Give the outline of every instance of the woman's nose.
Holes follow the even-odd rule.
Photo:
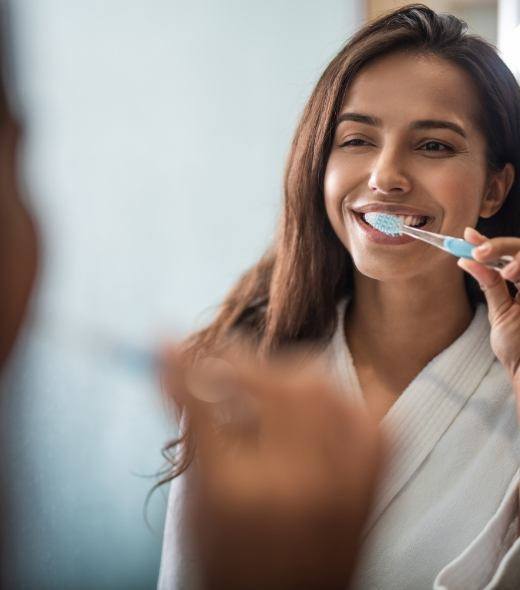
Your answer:
[[[375,162],[370,175],[368,185],[371,192],[377,192],[385,195],[406,193],[411,190],[411,181],[405,169],[405,164],[403,159],[396,150],[383,150]]]

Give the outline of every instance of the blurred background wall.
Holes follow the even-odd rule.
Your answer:
[[[166,337],[179,337],[210,319],[214,308],[242,271],[256,260],[270,240],[279,208],[284,160],[299,113],[319,73],[363,17],[364,3],[345,0],[265,0],[261,2],[230,0],[89,0],[16,0],[11,3],[13,41],[20,111],[27,126],[23,165],[27,189],[38,218],[45,247],[38,297],[34,301],[32,317],[2,386],[9,390],[5,412],[12,432],[10,443],[11,476],[18,501],[13,509],[12,589],[153,589],[158,569],[166,488],[154,495],[149,506],[150,531],[142,515],[145,497],[162,462],[160,447],[173,433],[153,379],[112,366],[95,334],[106,334],[144,346]]]
[[[471,32],[481,35],[489,41],[495,44],[497,43],[497,36],[498,4],[501,2],[509,2],[517,0],[425,0],[421,3],[425,4],[438,12],[453,14],[463,19],[467,22]],[[366,15],[371,18],[389,10],[412,3],[401,0],[366,0]]]
[[[520,0],[498,0],[498,45],[507,64],[514,72],[519,80],[520,78]]]
[[[520,74],[520,0],[423,0],[422,3],[437,11],[456,15],[466,21],[470,32],[482,36],[497,47],[505,61],[518,78]],[[365,0],[364,5],[365,17],[374,18],[388,11],[410,3],[402,0]]]

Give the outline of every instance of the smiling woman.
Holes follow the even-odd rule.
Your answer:
[[[366,538],[353,587],[362,589],[513,588],[520,579],[520,541],[517,537],[520,438],[515,408],[520,398],[520,301],[512,284],[520,278],[520,225],[520,88],[494,48],[480,38],[467,34],[464,23],[451,15],[439,15],[422,5],[409,5],[373,22],[358,32],[329,64],[313,92],[296,131],[286,170],[284,213],[275,245],[240,281],[224,303],[215,322],[186,342],[185,355],[191,362],[220,352],[238,333],[253,342],[259,356],[273,355],[291,344],[305,342],[329,367],[346,396],[378,420],[389,444],[388,464],[366,527]],[[364,215],[369,212],[398,214],[431,231],[464,237],[477,247],[474,257],[482,262],[506,254],[516,258],[499,273],[475,262],[462,262],[422,242],[387,236],[365,224]],[[175,491],[166,528],[161,589],[174,588],[183,565],[183,556],[170,550],[176,532]],[[190,466],[191,452],[185,452],[172,477]],[[183,438],[184,449],[191,450],[192,434],[188,429]]]

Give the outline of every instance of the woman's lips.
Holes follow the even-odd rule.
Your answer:
[[[407,235],[391,236],[385,234],[374,228],[364,221],[361,214],[351,211],[352,214],[357,224],[367,237],[372,241],[379,244],[390,245],[400,245],[415,241],[415,239]]]

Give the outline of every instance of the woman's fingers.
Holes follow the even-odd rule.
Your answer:
[[[477,246],[487,241],[488,239],[477,231],[477,230],[471,227],[466,227],[464,233],[464,239],[472,244],[474,244]]]
[[[301,349],[270,362],[256,360],[236,350],[226,353],[223,362],[212,361],[192,368],[183,366],[182,358],[174,348],[165,353],[165,380],[171,397],[181,406],[195,437],[199,461],[207,481],[227,466],[244,463],[242,471],[250,476],[252,469],[263,461],[274,467],[288,461],[296,470],[298,461],[310,461],[320,465],[321,470],[326,463],[333,471],[337,469],[351,440],[370,440],[370,424],[359,424],[360,418],[342,395],[330,382],[323,368],[315,363],[304,363],[309,356]],[[214,403],[214,393],[218,399],[222,390],[233,390],[233,395],[222,402]],[[306,459],[302,454],[302,449],[307,449]]]
[[[520,238],[512,237],[495,237],[497,238],[485,239],[483,240],[474,251],[474,256],[476,260],[483,261],[492,260],[504,255],[510,255],[515,256],[520,250]]]
[[[194,434],[198,450],[199,460],[205,461],[210,459],[210,464],[215,465],[220,462],[220,456],[224,448],[219,431],[220,420],[217,408],[218,404],[207,402],[211,395],[220,396],[222,387],[222,377],[219,365],[214,378],[206,366],[199,371],[187,366],[180,348],[175,344],[164,345],[159,354],[160,362],[160,377],[169,401],[173,401],[177,409],[178,419],[182,416],[187,420]]]
[[[473,255],[476,261],[483,263],[494,260],[503,256],[510,256],[514,259],[508,265],[498,271],[502,278],[514,283],[520,282],[520,238],[512,237],[501,237],[488,239],[473,228],[467,227],[464,233],[464,239],[469,242],[477,246],[473,251]]]
[[[517,283],[520,281],[520,257],[518,254],[511,262],[500,271],[501,276],[510,282]]]
[[[215,404],[223,402],[231,398],[237,394],[236,371],[233,365],[229,362],[221,358],[213,357],[206,357],[192,369],[186,371],[185,379],[188,387],[193,397],[205,402]]]
[[[509,291],[505,282],[498,272],[474,261],[460,258],[457,262],[458,266],[470,274],[479,284],[486,298],[488,305],[488,311],[491,323],[492,323],[511,307],[513,303]]]
[[[476,260],[482,263],[498,259],[503,256],[512,256],[513,260],[509,264],[499,271],[503,278],[512,282],[516,282],[520,281],[520,238],[510,237],[499,237],[491,239],[486,238],[473,229],[465,230],[465,239],[478,246],[473,251],[473,255]]]

